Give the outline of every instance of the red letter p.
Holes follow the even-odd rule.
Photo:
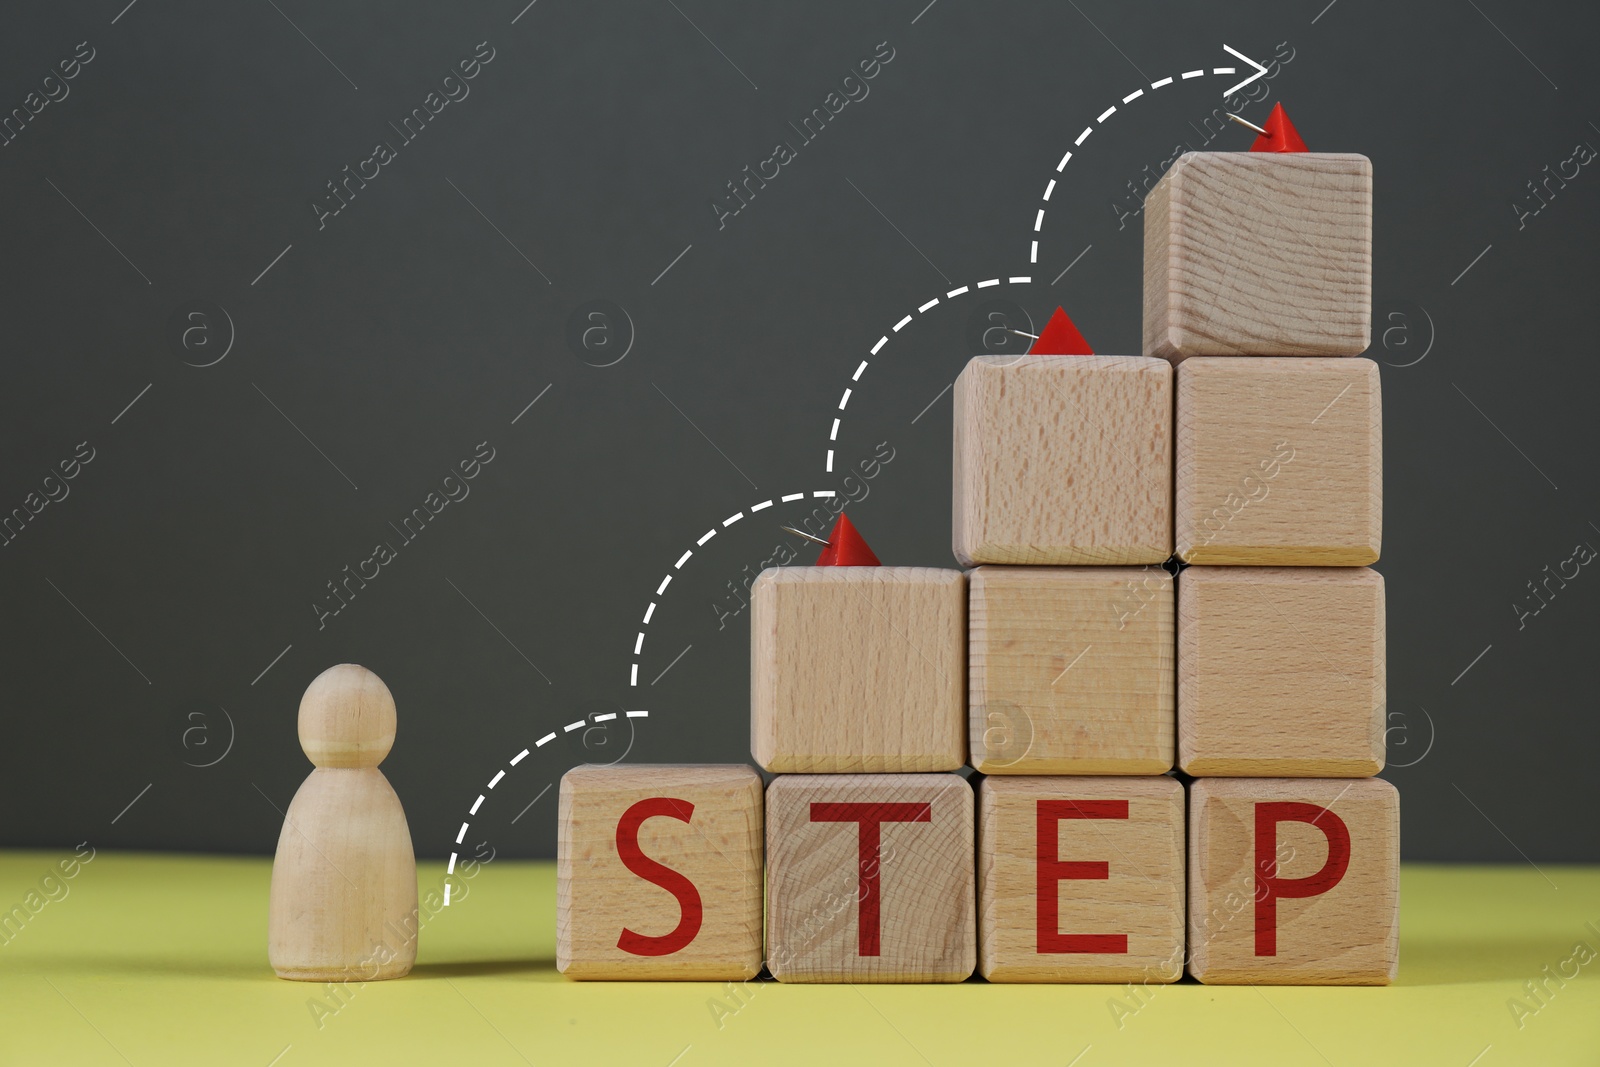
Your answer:
[[[1329,809],[1309,803],[1293,801],[1257,802],[1255,809],[1255,857],[1256,863],[1255,956],[1276,956],[1276,903],[1279,898],[1307,898],[1325,893],[1338,884],[1346,872],[1350,859],[1350,837],[1345,823]],[[1322,868],[1310,876],[1294,879],[1278,878],[1276,853],[1277,824],[1283,821],[1303,822],[1320,828],[1327,839],[1328,853]]]

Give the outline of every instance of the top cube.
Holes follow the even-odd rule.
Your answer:
[[[1194,355],[1344,356],[1361,354],[1370,344],[1372,164],[1363,154],[1193,152],[1180,156],[1145,200],[1143,353],[1177,362]]]

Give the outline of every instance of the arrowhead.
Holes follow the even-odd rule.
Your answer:
[[[1267,74],[1268,68],[1228,45],[1223,44],[1224,50],[1238,59],[1248,64],[1254,69],[1255,73],[1251,74],[1242,81],[1224,90],[1222,94],[1224,99],[1231,97],[1237,92]]]
[[[1302,153],[1310,151],[1289,119],[1280,101],[1275,106],[1262,126],[1268,133],[1257,137],[1250,150],[1252,152]]]
[[[1094,351],[1062,308],[1058,307],[1029,351],[1028,355],[1093,355]]]
[[[879,560],[844,513],[841,513],[828,537],[828,544],[817,559],[815,566],[881,566]]]

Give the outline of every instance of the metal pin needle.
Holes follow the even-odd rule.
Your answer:
[[[827,547],[830,542],[824,539],[817,537],[806,532],[789,526],[780,526],[780,529],[822,546]]]
[[[1271,137],[1271,133],[1265,129],[1252,123],[1233,113],[1226,113],[1228,118],[1236,123],[1246,127],[1264,136]]]

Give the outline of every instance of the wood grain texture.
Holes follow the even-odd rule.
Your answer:
[[[1384,767],[1386,690],[1384,581],[1381,575],[1367,568],[1247,568],[1195,566],[1178,576],[1178,766],[1194,776],[1363,777],[1377,774]]]
[[[1145,199],[1144,264],[1144,354],[1174,360],[1207,355],[1358,355],[1370,344],[1372,188],[1372,164],[1364,155],[1327,153],[1190,152],[1180,156]]]
[[[1184,562],[1228,565],[1365,566],[1379,559],[1382,531],[1382,416],[1379,365],[1365,358],[1271,357],[1252,359],[1205,357],[1186,360],[1177,369],[1175,536],[1177,553]]]
[[[559,796],[557,887],[557,970],[573,979],[742,980],[756,976],[762,963],[763,801],[760,775],[745,765],[636,765],[576,766],[562,777]],[[639,854],[686,877],[701,905],[698,927],[679,926],[692,911],[672,889],[636,872],[649,866],[625,862],[619,846],[619,826],[631,809]],[[623,930],[652,939],[668,938],[676,931],[685,942],[678,948],[667,942],[624,949]],[[659,797],[671,805],[634,807]]]
[[[1185,801],[1183,787],[1172,777],[1030,777],[985,778],[979,790],[979,970],[988,980],[1007,982],[1171,983],[1182,975],[1185,943]],[[1041,872],[1038,843],[1041,801],[1047,822],[1055,822],[1056,862],[1106,864],[1105,878],[1051,878],[1055,868],[1047,862]],[[1041,942],[1039,903],[1042,894],[1054,892],[1057,905],[1054,932],[1045,914],[1046,933],[1124,936],[1123,951],[1082,951],[1094,945]],[[1080,801],[1079,813],[1109,814],[1094,806],[1107,801],[1125,805],[1125,818],[1059,818],[1048,806]]]
[[[1173,766],[1175,739],[1175,618],[1173,578],[1161,567],[1085,567],[1069,568],[981,566],[969,573],[968,677],[969,743],[973,767],[986,774],[1162,774]]]
[[[1399,798],[1394,786],[1382,780],[1256,779],[1215,778],[1192,782],[1189,799],[1189,972],[1200,981],[1213,984],[1388,984],[1397,976],[1399,920]],[[1301,897],[1266,889],[1259,878],[1314,879],[1329,860],[1330,842],[1342,832],[1348,837],[1348,860],[1341,876],[1326,891]],[[1309,814],[1308,821],[1281,820],[1261,838],[1262,852],[1258,857],[1258,806],[1287,803],[1323,808],[1333,816]],[[1263,955],[1257,928],[1263,918],[1276,931],[1271,954]],[[1258,898],[1275,898],[1264,917]]]
[[[765,569],[751,586],[751,746],[756,763],[773,773],[907,772],[953,770],[965,763],[965,669],[966,581],[960,571],[913,567],[786,567]]]
[[[1172,369],[1164,360],[1113,356],[1035,357],[979,356],[967,363],[954,388],[953,503],[953,552],[961,564],[1148,564],[1164,562],[1171,554]]]
[[[774,977],[783,982],[959,982],[970,976],[975,964],[974,798],[971,786],[957,774],[891,774],[887,775],[794,775],[777,777],[767,789],[767,964]],[[853,812],[869,818],[869,808],[892,818],[878,824],[877,853],[862,854],[862,824],[844,819]],[[826,805],[865,805],[844,812]],[[871,933],[873,912],[877,916],[875,945]]]
[[[410,972],[416,956],[418,927],[417,877],[412,842],[402,804],[378,766],[396,738],[396,711],[390,691],[376,675],[355,664],[332,666],[310,684],[302,699],[297,722],[302,747],[315,766],[287,810],[274,861],[269,904],[269,961],[280,978],[305,981],[369,981],[400,977]]]

